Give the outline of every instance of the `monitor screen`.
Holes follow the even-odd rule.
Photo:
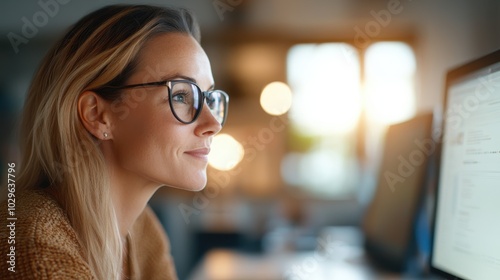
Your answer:
[[[450,71],[447,77],[442,136],[435,212],[433,248],[431,259],[431,270],[451,279],[500,279],[500,51],[496,52]]]

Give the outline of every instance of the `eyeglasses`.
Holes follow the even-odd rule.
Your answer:
[[[226,119],[228,107],[229,97],[226,93],[220,90],[216,90],[202,91],[196,83],[188,80],[167,80],[165,81],[161,81],[148,83],[128,85],[117,87],[104,87],[97,90],[101,92],[106,89],[111,89],[115,90],[141,87],[164,86],[168,87],[169,102],[172,112],[176,119],[182,123],[186,124],[190,124],[196,121],[202,110],[205,100],[211,113],[220,124],[224,125]]]

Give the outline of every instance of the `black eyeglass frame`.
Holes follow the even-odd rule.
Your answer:
[[[218,92],[224,97],[225,101],[224,107],[223,118],[220,124],[223,126],[226,120],[229,100],[229,97],[227,93],[221,90],[216,90],[202,91],[198,85],[194,82],[189,80],[183,79],[174,79],[172,80],[165,80],[161,81],[138,84],[127,85],[116,87],[108,86],[99,88],[94,91],[98,92],[104,89],[110,89],[117,90],[133,88],[140,87],[165,86],[168,90],[169,101],[169,105],[174,116],[178,121],[184,124],[190,124],[196,121],[200,114],[204,106],[205,100],[208,99],[213,92]],[[195,86],[202,95],[198,102],[198,109],[194,116],[192,120],[187,122],[181,119],[176,113],[173,107],[172,103],[172,95],[171,90],[176,83],[188,83]]]

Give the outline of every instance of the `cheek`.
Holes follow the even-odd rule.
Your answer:
[[[206,167],[184,155],[182,151],[197,146],[199,140],[195,141],[194,132],[192,126],[180,124],[174,117],[168,109],[163,110],[151,106],[147,108],[131,112],[127,118],[117,123],[113,135],[113,148],[118,165],[130,172],[153,181],[173,187],[191,191],[202,189],[206,182]]]
[[[121,164],[128,169],[144,169],[140,166],[146,165],[151,169],[161,169],[166,170],[165,165],[170,165],[175,164],[179,156],[179,151],[186,143],[188,139],[189,127],[181,124],[176,120],[170,111],[168,104],[142,104],[136,108],[132,109],[128,117],[116,123],[114,137],[115,153]]]
[[[142,159],[150,153],[147,151],[154,147],[156,142],[161,135],[162,119],[163,119],[162,112],[156,108],[148,108],[149,106],[140,106],[134,109],[131,109],[130,114],[125,118],[117,122],[114,128],[113,134],[116,151],[118,157],[122,157],[126,155],[137,157],[137,160]]]

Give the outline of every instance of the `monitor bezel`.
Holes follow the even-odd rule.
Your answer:
[[[435,203],[432,216],[432,227],[431,231],[432,233],[431,252],[429,260],[429,266],[431,273],[452,280],[465,280],[465,279],[451,273],[433,265],[435,245],[436,224],[437,220],[437,205],[439,202],[439,188],[440,190],[439,182],[440,174],[443,138],[444,136],[446,116],[446,109],[448,105],[448,97],[450,86],[462,79],[467,78],[482,70],[485,70],[494,65],[500,63],[500,49],[476,59],[468,62],[452,69],[447,72],[442,107],[441,135],[440,134],[437,149],[437,171],[435,193]]]

